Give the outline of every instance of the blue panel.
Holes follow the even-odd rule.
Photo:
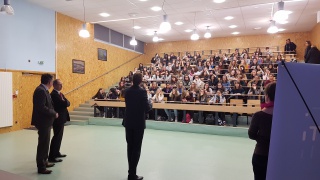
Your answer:
[[[131,42],[132,37],[131,37],[124,35],[124,47],[128,49],[134,50],[134,46],[130,45],[130,40]]]
[[[137,40],[138,43],[136,47],[135,46],[135,51],[142,53],[144,53],[144,42]]]
[[[110,41],[109,34],[109,28],[103,26],[98,24],[94,24],[94,38],[97,39],[98,39],[105,42],[110,42],[109,39]]]
[[[115,45],[123,47],[123,34],[119,33],[119,32],[112,30],[111,31],[111,43]]]
[[[55,50],[56,46],[55,39],[55,12],[51,10],[29,3],[24,0],[17,1],[11,1],[11,5],[15,11],[15,15],[12,16],[0,15],[0,22],[1,26],[0,31],[0,38],[2,42],[0,44],[0,52],[1,56],[0,61],[0,68],[6,69],[35,71],[48,72],[55,72]],[[42,65],[38,64],[38,61],[45,61]],[[28,60],[32,60],[29,63]]]

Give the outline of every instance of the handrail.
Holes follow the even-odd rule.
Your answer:
[[[98,76],[99,77],[96,77],[91,80],[90,80],[87,82],[77,87],[66,93],[64,94],[67,95],[74,91],[78,90],[78,89],[83,87],[92,82],[100,78],[105,75],[106,75],[115,70],[128,63],[138,58],[144,54],[139,54],[139,55],[127,61],[112,69],[104,73],[103,74]]]

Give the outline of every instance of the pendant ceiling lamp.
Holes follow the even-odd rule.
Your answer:
[[[83,0],[83,4],[84,14],[84,22],[82,26],[82,28],[79,32],[79,36],[83,38],[87,38],[90,37],[90,34],[88,30],[87,29],[86,23],[85,12],[85,5],[84,0]]]
[[[209,26],[207,26],[206,33],[204,35],[205,38],[211,38],[211,34],[210,31]]]
[[[1,6],[0,11],[1,14],[10,15],[14,15],[14,10],[10,4],[10,1],[8,0],[4,0],[4,4]]]
[[[278,32],[278,28],[275,23],[277,23],[273,20],[270,21],[270,26],[267,31],[269,33],[273,34]]]
[[[280,2],[278,2],[278,10],[274,15],[273,20],[275,20],[277,22],[282,22],[287,20],[289,16],[289,12],[284,10],[284,2],[282,1]]]
[[[158,36],[157,35],[157,31],[154,32],[153,42],[158,42],[159,40]]]
[[[168,21],[168,17],[164,9],[165,0],[163,2],[162,9],[164,13],[163,17],[163,21],[160,25],[159,31],[162,33],[165,33],[171,30],[171,25]]]
[[[135,46],[137,45],[137,42],[135,38],[135,33],[134,28],[131,28],[133,29],[133,36],[131,42],[130,40],[130,45]],[[134,27],[134,19],[133,21],[133,27]]]
[[[198,36],[197,31],[195,23],[196,16],[196,12],[195,11],[194,20],[194,26],[193,33],[190,38],[192,39],[190,40],[198,40],[199,38],[199,34]]]

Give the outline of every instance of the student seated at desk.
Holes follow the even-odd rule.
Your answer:
[[[181,101],[184,103],[190,102],[194,102],[195,100],[189,92],[190,91],[186,90],[182,92],[181,97]],[[194,111],[186,111],[186,117],[188,113],[190,117],[191,118],[189,122],[187,120],[187,118],[182,120],[182,122],[190,123],[193,123],[193,118],[192,118],[194,113],[192,112]]]
[[[220,104],[220,105],[224,103],[225,103],[226,99],[223,95],[221,89],[218,89],[215,95],[210,99],[209,103],[212,104]],[[215,112],[215,116],[217,120],[218,124],[218,125],[222,126],[220,125],[224,125],[226,124],[225,117],[225,113],[223,112]]]
[[[176,88],[173,88],[170,94],[169,95],[168,101],[181,101],[181,97],[179,92],[178,92]],[[178,112],[175,108],[173,111],[174,111],[174,117],[175,115],[174,120],[176,122],[178,122]],[[167,116],[170,117],[171,110],[166,109],[164,110]],[[173,116],[172,119],[168,119],[168,121],[173,121]]]
[[[152,102],[155,103],[160,103],[164,101],[164,92],[160,89],[162,88],[158,88],[156,91],[155,95],[152,97]],[[158,121],[162,119],[162,117],[164,117],[163,109],[161,112],[161,109],[158,109],[158,114],[157,114],[158,116],[156,120],[158,120]]]
[[[99,88],[98,92],[91,98],[93,99],[106,99],[106,95],[102,88]],[[102,106],[97,106],[96,108],[99,110],[101,118],[102,116],[103,118],[104,112],[104,107]]]
[[[118,92],[115,88],[111,88],[107,96],[107,99],[111,100],[115,100],[118,99],[119,94],[119,90]],[[116,108],[112,107],[109,107],[108,110],[108,112],[112,112],[106,116],[113,118],[114,118],[116,114]]]

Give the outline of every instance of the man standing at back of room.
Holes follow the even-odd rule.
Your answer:
[[[59,79],[57,79],[53,81],[53,85],[54,89],[50,94],[54,105],[54,109],[59,115],[59,117],[54,120],[53,125],[53,129],[54,135],[52,138],[50,147],[50,151],[48,160],[51,162],[60,162],[63,160],[61,159],[56,159],[59,158],[66,157],[66,155],[60,153],[60,149],[64,130],[64,125],[66,121],[70,121],[70,118],[69,113],[67,107],[69,107],[70,103],[66,98],[61,92],[62,88],[62,81]]]
[[[35,126],[38,130],[38,142],[36,159],[38,171],[39,174],[49,174],[53,171],[46,169],[55,165],[47,161],[48,157],[48,153],[50,141],[50,135],[51,129],[54,119],[59,117],[58,113],[56,113],[54,109],[52,100],[48,90],[52,87],[53,81],[53,76],[49,74],[43,74],[41,77],[41,83],[35,90],[33,96],[33,103],[32,122],[31,124]]]
[[[286,42],[284,49],[285,52],[283,53],[288,54],[296,54],[296,44],[294,43],[289,39],[287,39]]]
[[[133,84],[130,88],[126,90],[125,97],[125,105],[126,103],[125,113],[123,121],[123,125],[125,128],[126,133],[127,149],[127,155],[129,168],[128,173],[128,180],[142,180],[143,178],[142,176],[138,176],[136,172],[138,163],[140,158],[142,142],[144,134],[144,130],[146,127],[145,117],[147,112],[151,110],[152,106],[148,99],[146,90],[142,89],[139,85],[141,84],[142,80],[142,74],[136,72],[133,77]]]

